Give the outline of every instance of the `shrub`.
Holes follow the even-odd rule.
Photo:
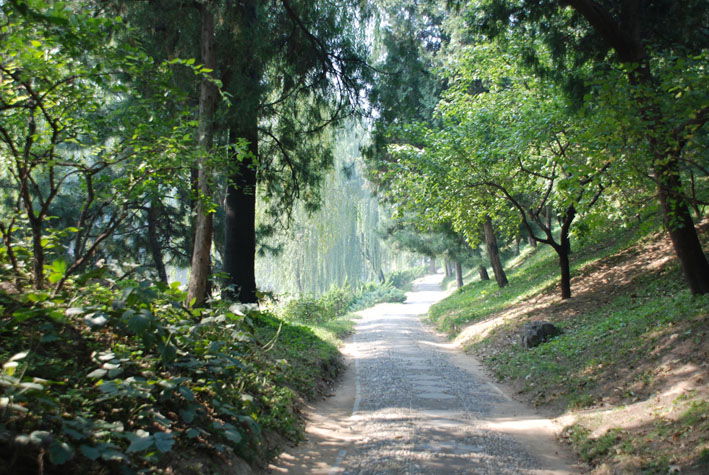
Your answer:
[[[420,266],[408,269],[394,271],[387,276],[387,281],[396,288],[403,289],[407,288],[413,280],[424,275],[426,272],[426,266]]]

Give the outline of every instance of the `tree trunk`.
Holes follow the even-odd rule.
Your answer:
[[[151,255],[160,281],[166,284],[168,283],[168,279],[162,253],[162,249],[159,242],[157,224],[158,219],[159,207],[157,204],[157,200],[151,202],[148,211],[147,219],[148,225],[148,239]]]
[[[704,253],[695,228],[686,199],[677,191],[682,189],[678,160],[674,157],[665,157],[655,168],[658,181],[658,198],[662,207],[663,222],[670,235],[674,250],[680,262],[681,268],[692,294],[702,294],[709,293],[709,264]]]
[[[447,260],[445,260],[444,263],[445,276],[450,278],[451,274],[450,262]]]
[[[568,236],[568,233],[561,235],[561,245],[554,248],[558,255],[560,270],[560,277],[561,275],[560,284],[561,296],[562,300],[571,298],[571,286],[570,263],[569,259],[570,249],[570,244]]]
[[[532,248],[536,248],[537,246],[537,242],[532,236],[528,236],[527,239],[528,243]]]
[[[207,164],[207,159],[212,147],[214,128],[214,118],[218,96],[216,85],[203,77],[200,88],[198,142],[201,154],[198,165],[197,183],[198,191],[196,210],[194,241],[187,298],[188,302],[196,306],[204,306],[209,292],[209,281],[211,273],[211,253],[213,234],[213,219],[208,207],[212,195],[210,180],[211,171]],[[214,18],[210,3],[201,5],[201,50],[202,62],[208,68],[216,70],[216,60],[214,50]]]
[[[490,280],[490,279],[489,275],[485,266],[481,264],[478,269],[479,273],[479,276],[481,281],[485,281]]]
[[[520,244],[521,246],[522,237],[518,235],[515,239],[515,255],[519,255],[520,253]]]
[[[45,285],[43,268],[45,259],[44,253],[44,249],[42,245],[42,224],[41,219],[30,219],[30,224],[32,237],[33,257],[33,272],[34,288],[39,290],[44,289]]]
[[[435,259],[435,257],[430,257],[429,260],[429,272],[433,274],[435,274],[437,273],[437,269]]]
[[[245,303],[257,303],[255,276],[255,258],[256,252],[255,221],[258,151],[258,124],[261,96],[262,66],[259,62],[256,31],[258,2],[254,0],[245,0],[234,4],[238,10],[233,27],[235,44],[239,45],[239,51],[228,58],[224,69],[225,77],[224,83],[233,97],[233,105],[227,118],[231,143],[237,145],[242,138],[248,142],[247,154],[236,155],[239,151],[237,147],[230,169],[224,205],[225,210],[223,268],[226,278],[223,296],[229,299],[235,299]]]
[[[224,271],[227,275],[225,297],[245,303],[257,303],[255,276],[255,219],[257,174],[254,166],[249,159],[240,163],[238,172],[232,175],[227,189],[225,203],[225,228]],[[243,137],[249,140],[249,151],[256,157],[258,148],[255,123],[253,130],[240,132],[236,131],[231,132],[234,138]]]
[[[459,288],[463,287],[464,284],[463,279],[463,272],[461,263],[457,260],[455,263],[455,271],[457,287]]]
[[[487,251],[496,281],[499,287],[503,287],[509,284],[500,259],[498,246],[491,218],[487,216],[484,222],[484,232]]]

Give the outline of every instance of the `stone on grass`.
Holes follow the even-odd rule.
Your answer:
[[[524,324],[521,333],[521,343],[524,348],[532,348],[537,346],[562,333],[561,330],[551,323],[546,321],[533,321]]]

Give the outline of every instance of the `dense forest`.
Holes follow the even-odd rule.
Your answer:
[[[73,470],[199,470],[217,460],[258,465],[276,453],[275,435],[297,441],[302,431],[297,405],[339,372],[335,340],[349,329],[342,316],[380,301],[402,301],[409,281],[438,265],[461,287],[470,279],[494,282],[501,289],[515,282],[506,264],[524,248],[554,251],[556,291],[562,300],[574,299],[574,258],[588,246],[603,246],[624,230],[660,231],[669,239],[687,300],[709,293],[709,265],[697,230],[709,203],[709,153],[709,5],[706,1],[630,0],[335,0],[321,3],[304,0],[0,0],[0,360],[0,453],[10,473]]]

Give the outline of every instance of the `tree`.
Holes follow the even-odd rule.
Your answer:
[[[213,10],[219,20],[215,25],[216,65],[214,76],[220,80],[232,106],[217,108],[215,130],[216,145],[229,147],[231,165],[222,168],[220,176],[223,189],[223,237],[216,240],[221,246],[222,267],[225,275],[224,295],[245,302],[257,302],[254,266],[258,235],[266,237],[281,225],[286,226],[293,204],[301,199],[315,207],[323,173],[332,163],[329,144],[334,126],[352,114],[369,71],[363,61],[365,50],[356,26],[365,24],[358,18],[359,2],[340,0],[319,5],[303,0],[240,1],[215,1]],[[176,52],[188,52],[187,57],[196,56],[199,35],[193,30],[201,2],[179,1],[142,3],[137,9],[133,4],[115,0],[144,34],[157,56],[167,58]],[[258,229],[255,222],[257,199],[271,210],[264,215],[271,220]]]
[[[209,282],[211,271],[211,256],[213,225],[212,211],[210,207],[212,197],[211,182],[211,171],[208,158],[212,145],[214,130],[214,124],[218,95],[217,84],[209,77],[203,77],[200,86],[198,143],[201,155],[198,165],[197,189],[199,193],[196,212],[194,246],[190,271],[187,300],[195,305],[200,306],[204,304],[208,296]],[[214,14],[212,10],[211,2],[201,5],[201,59],[210,74],[215,70],[216,64],[214,38]]]
[[[682,170],[688,165],[683,160],[683,153],[697,136],[696,131],[705,125],[709,117],[706,88],[700,85],[706,83],[705,54],[706,40],[701,26],[706,20],[709,9],[706,2],[620,1],[568,0],[564,2],[546,1],[514,2],[497,0],[489,2],[481,2],[468,13],[471,25],[491,36],[521,37],[523,41],[533,36],[544,39],[552,53],[555,72],[539,66],[536,54],[527,48],[521,55],[537,74],[552,77],[580,100],[581,95],[588,90],[588,77],[577,72],[587,65],[595,73],[611,79],[617,91],[627,90],[628,122],[635,122],[633,115],[641,120],[636,128],[638,147],[645,152],[636,163],[654,182],[662,215],[684,274],[692,293],[709,293],[709,265],[699,242],[691,216]],[[586,100],[594,100],[594,95],[586,95]],[[613,73],[619,69],[623,72],[622,76]]]
[[[0,226],[5,252],[17,276],[23,275],[22,260],[29,255],[32,269],[31,282],[38,290],[50,283],[58,291],[72,275],[92,261],[115,232],[129,223],[146,208],[156,190],[178,175],[181,167],[178,157],[189,149],[189,135],[180,115],[167,119],[161,107],[169,74],[164,64],[156,64],[140,49],[127,42],[110,42],[112,29],[121,22],[70,10],[62,5],[49,6],[41,2],[32,5],[32,9],[22,2],[9,2],[1,7],[4,23],[0,69],[3,79],[0,85],[0,149],[3,181],[12,185],[4,188],[4,201],[9,204],[9,219]],[[152,88],[142,91],[130,90],[130,77],[151,77]],[[57,228],[49,224],[64,224],[69,220],[73,221],[71,228]],[[59,209],[71,211],[58,218]],[[29,236],[29,250],[22,242]],[[48,265],[48,256],[55,260]]]

